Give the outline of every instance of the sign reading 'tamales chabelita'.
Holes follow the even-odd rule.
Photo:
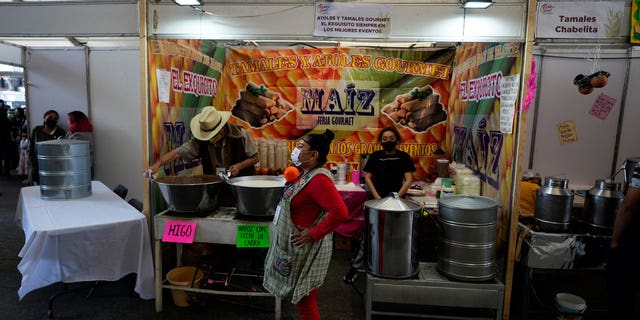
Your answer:
[[[619,38],[623,21],[623,17],[625,2],[579,2],[538,2],[536,38]]]

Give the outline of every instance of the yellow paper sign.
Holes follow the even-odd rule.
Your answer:
[[[578,137],[574,121],[572,120],[569,120],[558,123],[557,128],[561,145],[578,140]]]

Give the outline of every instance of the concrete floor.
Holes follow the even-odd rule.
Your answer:
[[[221,296],[200,295],[197,304],[187,307],[177,307],[173,305],[170,290],[164,290],[164,310],[160,313],[155,313],[154,300],[142,300],[129,294],[127,276],[123,279],[115,282],[100,282],[93,294],[87,298],[92,283],[70,283],[69,288],[78,290],[55,299],[53,314],[55,319],[95,319],[99,320],[154,319],[274,319],[273,298],[233,298]],[[62,291],[65,287],[60,283],[33,291],[19,301],[17,293],[22,278],[17,268],[20,259],[17,255],[24,243],[24,235],[21,228],[14,221],[17,202],[22,185],[20,178],[1,176],[0,181],[0,232],[4,243],[0,248],[0,320],[24,320],[47,319],[48,301],[51,296]],[[363,301],[361,296],[353,287],[343,284],[342,277],[348,268],[351,255],[349,250],[335,250],[326,281],[319,294],[319,306],[322,319],[364,319]],[[297,311],[291,303],[282,302],[282,319],[298,319]],[[364,275],[357,279],[355,286],[361,293],[364,288]]]

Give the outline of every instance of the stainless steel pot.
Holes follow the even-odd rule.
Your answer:
[[[536,191],[536,200],[535,204],[534,217],[539,226],[546,231],[564,231],[568,229],[570,222],[573,203],[573,194],[568,187],[569,181],[566,179],[551,177],[545,177],[544,185]]]
[[[223,182],[218,176],[212,175],[202,175],[200,176],[167,176],[159,178],[153,180],[158,186],[162,195],[170,210],[178,212],[194,212],[215,211],[218,207],[218,195]]]
[[[367,254],[367,267],[370,274],[381,277],[390,278],[407,278],[415,276],[418,272],[418,264],[416,242],[417,244],[417,223],[421,210],[421,206],[412,201],[399,198],[397,193],[393,193],[386,198],[366,201],[364,205],[365,209],[365,246]]]
[[[285,185],[285,179],[281,176],[267,176],[258,175],[254,176],[247,176],[232,178],[228,179],[227,183],[229,184],[233,192],[236,202],[236,206],[240,214],[248,216],[273,216],[278,203],[282,195]]]
[[[594,188],[591,189],[586,193],[583,212],[584,217],[583,218],[584,222],[592,226],[605,228],[609,229],[613,228],[616,213],[619,206],[622,201],[624,196],[620,189],[621,189],[621,184],[609,179],[598,179]]]
[[[437,270],[448,277],[464,281],[482,281],[492,279],[494,275],[495,243],[496,239],[498,212],[498,203],[494,200],[486,197],[469,195],[459,195],[439,198],[438,228],[439,226]]]
[[[40,188],[41,198],[46,199],[72,199],[86,197],[92,195],[91,184],[91,170],[90,147],[89,142],[85,141],[64,139],[53,140],[37,142],[36,147],[38,163],[38,172],[40,180]]]

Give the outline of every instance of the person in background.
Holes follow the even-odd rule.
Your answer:
[[[39,183],[39,171],[36,150],[37,152],[36,146],[37,142],[46,141],[65,137],[67,131],[57,126],[59,119],[59,114],[54,110],[49,110],[44,113],[44,124],[36,127],[33,129],[30,140],[30,147],[29,154],[31,158],[31,174],[30,181],[37,184]]]
[[[94,159],[94,145],[93,126],[89,119],[83,112],[79,111],[71,111],[68,115],[69,130],[66,135],[66,139],[70,139],[88,141],[90,149],[91,169],[91,178],[94,178],[95,157]]]
[[[535,209],[536,195],[537,190],[541,187],[541,178],[539,174],[531,171],[525,171],[522,177],[520,195],[520,216],[527,217],[533,217]]]
[[[638,309],[637,298],[640,291],[640,249],[640,162],[633,169],[632,177],[629,183],[626,194],[616,213],[607,264],[607,280],[609,304],[608,308],[609,314],[609,319],[640,319],[640,314],[634,314],[634,310]]]
[[[177,148],[164,155],[144,172],[145,177],[151,177],[165,164],[181,158],[185,161],[190,161],[201,158],[204,174],[217,174],[219,168],[225,170],[233,176],[240,176],[255,175],[254,165],[259,161],[259,156],[255,145],[245,129],[239,126],[228,123],[231,113],[227,111],[218,111],[212,106],[203,107],[201,112],[192,118],[190,125],[193,138]]]
[[[411,186],[413,173],[417,170],[410,157],[407,153],[396,148],[400,140],[400,135],[396,128],[392,126],[388,126],[381,130],[378,136],[378,140],[384,149],[373,152],[369,158],[363,170],[365,173],[365,183],[369,189],[373,199],[380,199],[389,196],[390,193],[397,192],[399,197],[403,197]],[[356,246],[357,250],[352,261],[351,267],[342,280],[347,284],[351,284],[355,281],[358,271],[364,267],[364,239],[361,238],[359,248]]]
[[[4,176],[9,176],[12,166],[12,158],[14,151],[12,147],[13,144],[11,140],[11,123],[8,117],[7,108],[0,108],[0,174]]]
[[[17,174],[24,179],[23,183],[27,182],[26,177],[27,179],[30,169],[30,159],[29,155],[30,143],[27,130],[23,128],[21,138],[19,142],[19,163],[17,169]]]
[[[322,167],[325,163],[334,135],[332,131],[326,130],[321,134],[309,134],[301,139],[291,155],[291,160],[299,169],[301,173],[297,178],[287,184],[277,208],[273,223],[269,249],[265,260],[263,285],[265,289],[281,299],[290,301],[295,304],[302,319],[320,319],[317,302],[318,290],[325,280],[332,253],[332,231],[346,220],[348,211],[331,178],[331,173]]]

